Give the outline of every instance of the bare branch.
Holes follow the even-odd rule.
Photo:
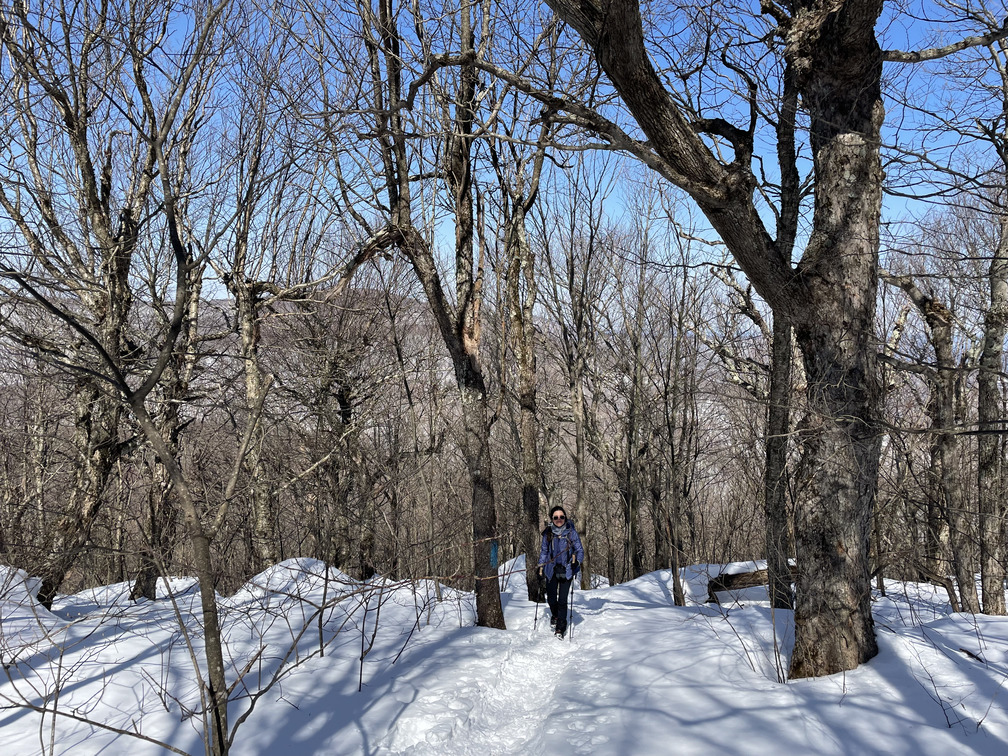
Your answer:
[[[910,64],[936,60],[944,58],[966,49],[988,45],[994,42],[1008,38],[1008,17],[1006,17],[1000,28],[983,35],[966,37],[954,43],[945,46],[916,51],[887,50],[882,52],[883,60],[887,62]]]

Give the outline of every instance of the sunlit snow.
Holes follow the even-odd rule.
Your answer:
[[[779,684],[779,670],[786,670],[793,632],[791,612],[771,612],[764,588],[722,595],[722,606],[704,604],[709,576],[722,568],[701,566],[684,570],[689,606],[673,606],[671,573],[655,572],[625,584],[574,593],[572,636],[560,641],[550,633],[547,611],[525,600],[523,561],[512,561],[501,570],[507,632],[474,627],[473,596],[430,582],[355,581],[315,560],[287,560],[258,576],[235,595],[220,598],[233,701],[229,714],[235,754],[289,756],[303,754],[400,754],[441,756],[695,754],[1008,754],[1008,619],[952,614],[939,588],[889,581],[886,597],[875,596],[874,608],[880,653],[873,661],[847,674]],[[57,598],[51,614],[34,601],[37,583],[20,571],[0,567],[0,652],[5,672],[0,681],[0,754],[120,754],[203,753],[201,708],[195,663],[203,664],[198,592],[193,579],[162,580],[158,602],[130,602],[127,583]]]

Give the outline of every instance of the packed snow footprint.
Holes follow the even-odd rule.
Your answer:
[[[553,701],[553,691],[577,658],[572,643],[554,638],[547,622],[534,623],[531,607],[527,618],[524,611],[512,624],[518,632],[485,631],[473,637],[472,643],[481,647],[454,662],[451,670],[441,678],[453,683],[423,691],[415,699],[404,701],[406,708],[377,753],[409,756],[481,754],[522,755],[537,756],[545,753],[546,720],[553,713],[547,703]],[[487,668],[491,665],[496,667],[489,682]]]

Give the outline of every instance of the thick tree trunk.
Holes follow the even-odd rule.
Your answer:
[[[796,514],[796,554],[799,571],[796,586],[796,642],[791,664],[791,677],[815,676],[853,668],[877,654],[870,600],[869,535],[878,463],[878,438],[873,425],[863,420],[872,408],[870,392],[850,397],[846,407],[836,391],[852,379],[840,375],[834,384],[805,355],[812,396],[809,406],[818,412],[817,423],[805,439],[805,452],[812,467],[809,498],[798,503]],[[813,355],[833,334],[801,335],[800,340]],[[854,358],[845,373],[850,374],[863,368]]]
[[[805,451],[812,469],[808,499],[798,502],[796,518],[796,556],[799,567],[796,607],[796,643],[791,665],[791,677],[815,676],[853,668],[877,654],[870,601],[869,532],[876,490],[879,455],[879,436],[875,421],[879,393],[875,382],[876,370],[871,341],[875,285],[855,285],[847,290],[839,280],[818,282],[841,295],[833,299],[824,291],[816,299],[820,307],[819,322],[796,325],[809,383],[809,408],[815,413],[814,424],[805,441]],[[870,291],[863,299],[843,297],[845,291]],[[874,270],[871,254],[860,259]],[[862,270],[860,276],[874,279],[874,273]],[[854,280],[859,272],[852,270],[847,275]]]
[[[877,653],[870,608],[869,529],[876,491],[879,450],[878,405],[874,325],[882,177],[880,150],[882,54],[873,32],[883,0],[848,0],[826,4],[811,0],[796,1],[779,35],[785,40],[784,59],[809,117],[815,178],[815,207],[811,237],[797,271],[765,229],[751,195],[756,181],[751,169],[752,136],[735,133],[735,161],[724,164],[712,153],[664,85],[648,58],[638,1],[547,0],[552,9],[581,34],[649,140],[653,154],[627,141],[622,143],[669,180],[690,193],[761,295],[794,326],[806,366],[810,410],[815,415],[804,447],[812,472],[810,499],[798,508],[796,545],[798,564],[795,649],[791,673],[795,677],[829,674],[853,668]]]
[[[472,487],[472,523],[477,623],[481,626],[501,629],[505,628],[498,580],[497,567],[492,561],[493,542],[498,536],[494,493],[492,478],[488,415],[485,390],[482,385],[482,377],[471,376],[460,376],[460,380],[469,384],[462,387],[465,431],[465,451]]]
[[[810,406],[816,428],[805,446],[813,465],[809,498],[798,505],[796,544],[798,571],[796,604],[796,641],[791,663],[791,677],[815,676],[850,669],[877,654],[870,598],[869,531],[876,494],[880,444],[877,416],[880,397],[874,331],[882,173],[879,154],[879,137],[883,114],[880,92],[881,55],[873,32],[882,2],[847,3],[817,31],[823,36],[802,40],[790,49],[791,65],[807,66],[798,80],[810,117],[816,185],[813,230],[800,267],[810,307],[794,325],[805,363]]]
[[[1003,360],[1003,346],[1008,326],[1008,220],[1002,220],[998,247],[994,252],[989,271],[990,302],[985,314],[983,347],[979,362],[978,389],[978,472],[980,541],[980,565],[984,613],[998,615],[1006,614],[1005,597],[1006,556],[1005,537],[1006,508],[1003,498],[1003,479],[1002,439],[1005,429],[1005,418],[1001,416],[1002,401],[1000,383]]]
[[[519,191],[512,199],[512,207],[507,229],[508,273],[506,282],[509,313],[518,368],[519,441],[521,462],[522,501],[521,508],[521,547],[526,557],[527,599],[540,603],[545,600],[544,586],[537,578],[537,566],[540,544],[539,521],[545,497],[542,487],[542,475],[537,446],[538,424],[536,380],[535,334],[533,316],[536,297],[535,258],[526,236],[525,225],[524,198]],[[521,289],[524,281],[524,297]]]
[[[270,491],[267,482],[262,458],[264,437],[259,424],[259,413],[256,408],[262,408],[271,381],[261,368],[259,354],[259,315],[251,283],[245,279],[245,245],[240,243],[235,266],[235,272],[230,285],[236,301],[237,319],[243,359],[248,417],[247,422],[256,424],[252,431],[252,439],[245,459],[242,463],[248,476],[251,495],[251,530],[252,556],[256,570],[261,570],[276,563],[279,559],[274,530]]]
[[[775,317],[773,325],[770,389],[766,439],[766,463],[764,479],[767,557],[769,580],[769,592],[772,606],[777,609],[793,609],[792,572],[788,563],[791,528],[787,504],[788,493],[787,458],[791,392],[791,327],[780,318]]]
[[[810,496],[797,507],[796,547],[799,572],[796,587],[796,640],[789,673],[794,677],[823,675],[853,668],[877,654],[870,600],[869,534],[876,492],[880,445],[877,415],[880,398],[874,330],[882,175],[879,148],[884,111],[881,100],[881,52],[874,36],[874,24],[881,11],[881,0],[839,3],[835,11],[824,15],[816,3],[800,3],[796,20],[810,24],[807,36],[798,33],[789,42],[785,58],[796,71],[798,88],[811,119],[811,141],[816,181],[813,229],[798,270],[807,295],[804,309],[793,322],[805,363],[813,430],[805,447],[813,465]]]
[[[877,140],[882,116],[876,77],[875,89],[860,90],[864,99],[839,108],[833,101],[807,103],[813,114],[813,141],[817,182],[814,229],[800,270],[815,309],[794,323],[806,370],[812,426],[804,448],[811,462],[810,494],[797,508],[796,547],[799,570],[796,594],[796,641],[791,663],[791,677],[817,676],[853,668],[877,654],[870,599],[869,534],[877,484],[880,438],[876,421],[880,395],[873,332],[877,276],[878,231],[881,202],[881,170]]]
[[[49,609],[57,592],[90,538],[91,529],[100,512],[105,488],[119,453],[118,429],[122,415],[122,405],[115,399],[107,396],[96,387],[94,379],[78,377],[76,386],[75,445],[78,455],[75,465],[74,484],[67,509],[57,522],[55,536],[38,571],[41,583],[37,598],[43,606]]]

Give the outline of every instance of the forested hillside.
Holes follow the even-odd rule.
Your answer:
[[[496,574],[503,561],[526,555],[528,600],[543,599],[534,571],[549,507],[564,505],[586,544],[583,576],[600,575],[613,586],[667,569],[673,604],[687,604],[682,567],[764,559],[773,611],[794,611],[794,645],[782,681],[853,671],[880,651],[873,605],[890,580],[933,584],[954,613],[1006,614],[1005,339],[1008,328],[1008,52],[1004,2],[887,3],[879,0],[641,3],[625,0],[494,3],[154,0],[57,3],[12,3],[0,11],[0,563],[37,578],[40,607],[95,586],[126,583],[133,601],[158,601],[157,579],[187,574],[199,585],[201,695],[209,752],[227,753],[236,670],[221,632],[221,600],[284,559],[316,559],[355,580],[425,581],[472,594],[479,627],[508,627]]]

